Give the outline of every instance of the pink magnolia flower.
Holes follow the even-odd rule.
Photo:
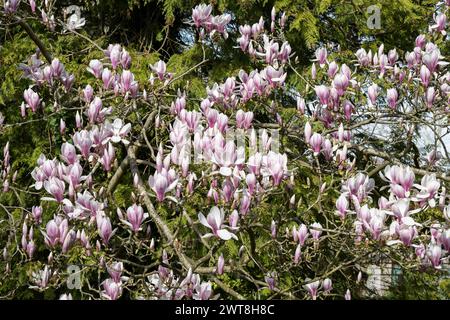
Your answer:
[[[206,218],[202,213],[199,213],[198,216],[200,223],[206,227],[212,230],[212,233],[205,234],[203,237],[207,238],[208,237],[215,236],[223,240],[228,240],[232,238],[236,240],[238,239],[236,235],[232,233],[225,229],[223,224],[224,220],[224,214],[223,209],[219,209],[217,206],[213,206],[210,211]]]
[[[436,97],[436,92],[434,87],[428,87],[425,94],[425,100],[426,104],[429,109],[433,106],[434,101]]]
[[[344,297],[346,301],[347,300],[351,300],[351,293],[349,289],[347,289],[347,290]]]
[[[237,111],[236,116],[236,125],[238,128],[249,129],[251,126],[253,118],[253,112],[245,112],[241,109]]]
[[[25,90],[23,95],[24,99],[27,104],[28,107],[34,112],[36,112],[38,108],[40,103],[40,99],[37,93],[35,92],[30,88],[30,89]]]
[[[93,143],[93,142],[91,138],[90,132],[86,130],[81,130],[83,131],[76,132],[73,136],[73,141],[75,145],[80,151],[83,157],[87,159],[89,157],[90,153],[90,149]]]
[[[368,87],[368,93],[370,101],[373,104],[375,104],[377,99],[378,93],[378,85],[375,83]]]
[[[322,232],[322,227],[320,223],[316,222],[312,224],[310,228],[310,232],[314,240],[318,240]]]
[[[435,72],[439,62],[440,57],[441,57],[439,49],[435,48],[435,49],[428,51],[422,55],[422,61],[427,67],[431,73]]]
[[[105,299],[112,300],[116,300],[121,296],[122,292],[122,286],[121,282],[117,283],[113,279],[107,278],[102,284],[103,289],[102,294],[102,295]]]
[[[150,66],[152,70],[156,73],[160,81],[164,80],[166,73],[166,66],[165,62],[161,60],[154,64],[155,65]]]
[[[308,291],[311,296],[312,300],[316,300],[317,296],[317,293],[320,286],[320,280],[317,280],[317,281],[309,283],[305,285],[304,284],[304,288]]]
[[[328,65],[328,69],[327,73],[331,80],[332,79],[333,79],[338,71],[339,67],[337,63],[334,61],[333,61]]]
[[[397,61],[399,56],[395,48],[389,51],[387,56],[389,65],[393,66],[396,62]]]
[[[408,199],[401,199],[394,204],[391,207],[393,213],[398,219],[400,221],[405,217],[407,217],[409,212],[410,200]]]
[[[142,207],[138,205],[134,204],[128,208],[126,214],[127,220],[122,220],[124,223],[130,227],[132,231],[137,232],[142,229],[141,228],[142,222],[148,217],[148,213],[144,213],[144,211]]]
[[[312,134],[312,130],[311,126],[309,122],[306,122],[304,130],[304,134],[305,140],[306,143],[310,143],[310,139]]]
[[[375,240],[379,240],[380,238],[381,233],[384,227],[384,224],[385,216],[384,212],[375,208],[371,208],[373,209],[368,210],[368,212],[362,210],[362,215],[364,215],[364,211],[368,213],[367,216],[362,216],[363,221],[364,225],[368,231],[372,234],[372,238]]]
[[[274,87],[277,86],[281,86],[284,82],[288,74],[284,72],[283,68],[278,69],[278,70],[269,65],[268,67],[261,72],[263,76],[268,82],[268,83]]]
[[[74,191],[79,188],[80,184],[80,182],[85,180],[87,176],[82,176],[83,170],[81,166],[78,162],[75,163],[70,165],[64,168],[64,171],[63,178],[69,185],[69,195],[71,198],[74,194]]]
[[[224,265],[225,261],[223,255],[224,254],[221,254],[218,259],[216,272],[218,275],[222,275],[224,271]]]
[[[85,230],[83,229],[78,237],[78,232],[77,234],[77,238],[79,238],[82,245],[84,247],[89,250],[91,247],[88,236],[86,234]]]
[[[209,282],[204,282],[199,285],[195,288],[196,292],[194,293],[193,298],[195,300],[208,300],[212,294],[212,287],[210,282],[208,281]]]
[[[87,69],[87,71],[94,75],[96,78],[100,78],[102,76],[103,66],[103,65],[99,60],[95,59],[90,61],[89,66]]]
[[[127,50],[124,48],[121,53],[121,55],[120,62],[124,70],[125,69],[129,69],[131,65],[131,57]]]
[[[117,44],[112,46],[109,52],[109,58],[111,62],[112,68],[115,70],[119,64],[121,59],[121,53],[122,49],[120,45]]]
[[[270,225],[270,234],[274,240],[277,236],[277,224],[273,219]]]
[[[323,289],[325,293],[329,293],[332,289],[332,280],[328,278],[327,278],[323,280]]]
[[[54,197],[55,198],[49,198],[45,197],[42,199],[55,201],[59,202],[62,202],[64,198],[65,186],[64,182],[58,178],[56,177],[51,177],[46,181],[44,183],[44,187],[46,191]]]
[[[226,28],[227,24],[231,21],[231,15],[229,14],[221,14],[223,15],[212,16],[210,21],[205,23],[205,27],[208,32],[210,32],[211,36],[216,32],[217,32],[223,35],[225,39],[229,36],[228,35]]]
[[[387,90],[387,97],[388,105],[391,107],[389,108],[395,109],[397,104],[398,94],[396,89],[394,88],[392,88]]]
[[[87,111],[87,114],[89,121],[91,124],[97,121],[97,118],[102,108],[102,101],[100,98],[96,97],[95,97],[93,101],[91,102]]]
[[[179,117],[184,124],[186,124],[186,125],[190,132],[195,132],[200,123],[201,117],[202,117],[201,113],[194,111],[187,111],[184,109],[182,109],[179,114]]]
[[[428,87],[428,86],[430,82],[431,77],[431,73],[429,69],[424,65],[422,65],[420,71],[420,78],[422,83],[424,87]]]
[[[64,65],[59,61],[60,60],[56,58],[52,60],[51,64],[51,68],[53,76],[58,78],[62,76],[65,72]]]
[[[418,62],[417,59],[416,53],[414,52],[406,52],[405,57],[405,59],[407,63],[408,68],[412,68],[416,66]],[[420,48],[419,49],[420,51]]]
[[[298,227],[298,231],[294,226],[292,229],[292,233],[293,239],[296,243],[298,241],[301,246],[303,246],[305,242],[308,237],[309,236],[307,227],[303,224],[302,224]]]
[[[380,173],[381,178],[386,181],[390,183],[391,190],[397,197],[402,198],[409,197],[410,191],[414,183],[415,176],[413,172],[409,167],[395,165],[393,166],[387,166],[384,171],[384,175]]]
[[[209,128],[213,128],[214,126],[217,122],[218,117],[219,113],[217,110],[210,108],[208,108],[206,113],[207,121]]]
[[[320,85],[315,87],[315,92],[319,99],[321,104],[323,105],[327,105],[329,100],[330,95],[330,91],[328,87],[324,85]]]
[[[90,103],[92,100],[93,95],[94,97],[94,89],[88,84],[83,90],[83,98],[86,103]]]
[[[36,224],[40,224],[42,222],[42,218],[43,208],[40,206],[33,206],[31,211],[31,215]]]
[[[333,84],[336,89],[339,96],[342,96],[345,92],[345,91],[349,84],[349,80],[346,75],[342,74],[337,74],[334,79],[333,82]]]
[[[127,92],[132,91],[133,86],[135,86],[138,84],[137,83],[134,79],[134,75],[131,71],[127,70],[124,70],[120,78],[120,87],[123,95],[124,94]]]
[[[107,172],[111,171],[112,165],[114,161],[115,157],[115,150],[112,144],[110,143],[108,143],[107,147],[103,150],[103,154],[99,161],[103,166],[104,170]]]
[[[112,226],[109,218],[104,216],[100,213],[97,213],[96,219],[97,225],[97,230],[104,244],[107,245],[115,232],[115,229],[113,232],[112,227]]]
[[[103,209],[103,204],[95,200],[95,199],[89,191],[86,190],[82,193],[77,193],[76,202],[76,206],[73,213],[74,216],[87,216],[96,217],[99,212]]]
[[[398,232],[400,240],[402,241],[405,246],[410,246],[412,241],[414,238],[416,234],[416,232],[415,228],[404,224],[399,227],[399,231]]]
[[[316,156],[320,153],[322,146],[323,139],[321,134],[317,133],[314,133],[310,139],[309,142]]]
[[[48,285],[51,277],[52,276],[52,272],[48,265],[45,265],[44,269],[32,273],[32,279],[36,286],[32,286],[31,288],[36,288],[43,289],[47,288]]]
[[[60,295],[59,300],[73,300],[73,298],[71,294],[70,293],[68,294],[64,294]]]
[[[294,264],[298,264],[300,260],[301,256],[301,246],[302,245],[298,244],[294,253],[294,260],[293,258]]]
[[[240,206],[240,212],[242,215],[246,215],[249,211],[250,206],[251,202],[251,199],[248,193],[245,191],[242,196]]]
[[[429,207],[435,207],[436,203],[435,199],[434,199],[440,186],[440,182],[436,178],[436,174],[429,174],[424,176],[423,176],[421,180],[421,184],[415,184],[414,186],[418,188],[420,191],[413,200],[418,201],[423,203],[428,201]]]
[[[274,186],[278,186],[287,174],[287,154],[282,154],[276,153],[272,151],[268,151],[270,152],[262,158],[262,168],[261,173],[265,176],[272,176]]]
[[[336,206],[339,216],[343,219],[344,219],[347,213],[349,204],[347,198],[347,194],[341,194],[339,198],[338,198],[336,202]]]
[[[157,172],[152,176],[150,176],[148,182],[150,186],[155,193],[159,202],[162,202],[165,198],[165,193],[169,192],[175,188],[178,182],[175,172],[172,170],[167,171],[166,169],[162,169],[161,173]]]
[[[299,244],[303,246],[305,242],[308,237],[308,230],[305,224],[301,224],[298,229],[298,240]]]
[[[322,152],[324,155],[326,160],[329,161],[332,159],[333,155],[333,146],[330,140],[329,139],[325,139],[322,144]]]
[[[42,234],[44,234],[44,241],[48,246],[53,247],[59,243],[62,245],[69,231],[68,226],[68,220],[64,219],[60,216],[58,216],[48,222],[46,226],[46,232]]]
[[[427,255],[433,267],[438,269],[441,268],[441,260],[442,250],[440,245],[436,244],[431,244],[428,246]]]
[[[265,282],[267,283],[268,287],[268,289],[272,291],[276,288],[277,282],[276,280],[277,274],[274,270],[273,272],[269,272],[265,277]]]
[[[427,157],[426,157],[429,164],[430,165],[432,166],[436,164],[436,162],[437,162],[442,159],[442,153],[439,151],[435,149],[432,149],[427,155]]]
[[[433,29],[436,29],[436,31],[441,33],[444,35],[446,34],[445,30],[447,21],[447,18],[445,14],[444,13],[440,13],[434,16],[435,25],[432,26]]]
[[[364,48],[361,48],[357,50],[355,54],[357,58],[360,65],[363,66],[367,66],[371,64],[372,60],[372,53],[371,51],[367,52]]]
[[[15,13],[17,10],[20,3],[20,0],[6,0],[5,3],[4,8],[6,13],[8,14]]]
[[[425,46],[426,42],[426,36],[422,34],[418,36],[417,36],[415,40],[415,43],[416,47],[423,48]]]
[[[67,253],[74,243],[76,239],[76,233],[74,230],[70,230],[66,235],[62,243],[62,253]]]
[[[198,28],[205,25],[205,23],[210,22],[211,19],[212,5],[200,4],[193,8],[192,11],[192,18],[194,22],[194,25]]]
[[[73,145],[67,142],[66,142],[61,145],[61,156],[64,161],[68,164],[74,164],[77,160],[77,156],[75,148]]]
[[[316,61],[318,61],[321,68],[327,63],[327,49],[325,48],[318,48],[315,53],[316,59]]]
[[[112,134],[111,141],[115,143],[123,142],[125,145],[129,144],[129,141],[125,139],[125,138],[131,130],[131,125],[130,123],[124,124],[122,120],[120,118],[116,118],[113,122],[110,128]],[[106,140],[104,143],[108,142]]]
[[[302,114],[306,113],[305,112],[306,106],[305,100],[306,99],[298,97],[300,98],[297,98],[297,110]]]
[[[245,150],[243,146],[236,148],[234,141],[229,141],[223,146],[222,139],[215,139],[214,141],[216,145],[213,147],[215,148],[211,161],[220,167],[219,171],[221,175],[226,176],[231,176],[233,172],[233,167],[237,165],[243,165],[245,158]]]
[[[112,85],[114,88],[114,78],[112,73],[108,68],[104,68],[102,72],[101,77],[103,83],[103,87],[106,89],[110,89]]]
[[[255,193],[256,189],[257,181],[256,177],[254,173],[249,173],[248,175],[247,173],[246,179],[247,189],[249,194],[252,195]]]
[[[77,111],[75,116],[75,120],[76,128],[80,129],[81,128],[83,124],[83,120],[79,112],[80,111]]]
[[[110,265],[107,265],[107,269],[108,273],[111,277],[111,278],[114,282],[119,283],[121,282],[121,275],[124,269],[123,264],[122,262],[115,262]]]

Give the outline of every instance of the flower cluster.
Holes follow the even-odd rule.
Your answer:
[[[387,166],[380,176],[389,183],[389,198],[381,197],[377,206],[372,207],[365,203],[370,197],[370,192],[374,187],[374,180],[360,173],[346,181],[343,185],[341,194],[336,202],[337,213],[343,219],[350,214],[357,214],[353,223],[356,235],[356,241],[360,242],[368,235],[375,241],[386,241],[390,245],[401,244],[414,249],[417,256],[421,259],[423,264],[431,264],[434,268],[439,268],[446,252],[449,253],[449,230],[440,224],[434,224],[429,227],[431,237],[428,244],[418,237],[420,230],[426,227],[414,220],[413,215],[429,207],[433,208],[436,204],[436,198],[445,197],[445,189],[439,196],[440,183],[433,174],[424,176],[420,184],[415,184],[415,176],[410,167],[397,166]]]
[[[193,23],[196,28],[202,28],[201,34],[208,33],[212,37],[216,33],[223,35],[225,39],[228,38],[227,26],[231,19],[231,15],[226,13],[221,15],[214,16],[210,13],[212,13],[212,5],[201,4],[192,9],[192,17]]]

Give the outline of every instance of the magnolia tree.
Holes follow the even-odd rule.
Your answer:
[[[450,1],[437,3],[429,31],[418,36],[412,50],[401,57],[394,48],[386,53],[382,44],[374,51],[360,48],[346,64],[338,49],[317,48],[308,73],[296,69],[296,56],[282,34],[288,22],[285,15],[272,10],[271,17],[238,27],[235,49],[250,56],[252,65],[213,85],[203,78],[206,94],[202,100],[190,99],[187,85],[183,91],[177,84],[208,61],[206,53],[198,64],[182,73],[173,73],[161,60],[148,69],[148,81],[138,82],[133,73],[133,60],[123,45],[111,44],[84,68],[89,80],[80,83],[43,44],[26,21],[26,16],[38,17],[51,32],[74,32],[85,24],[78,13],[59,19],[49,0],[41,3],[7,0],[1,18],[3,22],[20,24],[40,49],[19,67],[30,84],[23,92],[23,103],[16,108],[23,118],[21,124],[4,122],[3,127],[19,125],[23,128],[37,119],[59,119],[53,133],[64,142],[38,158],[29,186],[17,185],[11,153],[16,141],[9,141],[3,149],[1,182],[5,193],[17,193],[18,189],[28,190],[36,199],[33,207],[1,205],[6,234],[2,239],[5,278],[24,265],[28,271],[29,290],[56,292],[63,299],[218,299],[268,299],[272,298],[309,299],[366,297],[374,293],[366,286],[371,266],[393,265],[404,271],[445,276],[450,248],[450,201],[447,193],[449,161],[450,72],[439,48],[446,44],[446,16]],[[231,14],[214,15],[212,6],[203,4],[194,7],[189,25],[200,48],[216,47],[233,32]],[[116,201],[118,187],[129,195],[124,206]],[[288,78],[298,78],[302,85],[295,90],[287,84]],[[20,207],[21,220],[11,218],[10,210]]]

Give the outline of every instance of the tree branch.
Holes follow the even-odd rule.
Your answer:
[[[16,18],[16,20],[20,26],[24,29],[29,36],[38,47],[41,52],[50,65],[51,64],[53,59],[51,55],[43,43],[37,36],[28,24],[23,20],[19,18]]]

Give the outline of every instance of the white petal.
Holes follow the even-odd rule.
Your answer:
[[[120,142],[121,141],[121,137],[117,136],[113,136],[111,137],[111,141],[112,141],[116,143]]]
[[[224,240],[228,240],[232,238],[236,240],[238,240],[237,236],[234,234],[224,229],[220,229],[217,231],[218,237]]]
[[[165,198],[168,200],[174,201],[173,202],[178,204],[178,200],[174,197],[172,196],[166,196]]]
[[[227,167],[221,167],[219,172],[221,172],[219,173],[223,176],[227,176],[225,177],[231,176],[232,172],[231,168]]]
[[[129,123],[126,124],[126,125],[121,128],[119,134],[122,135],[126,135],[131,128],[131,124]]]
[[[178,180],[177,178],[175,181],[174,181],[167,187],[166,192],[168,192],[172,190],[177,186]]]
[[[52,201],[56,202],[56,199],[49,197],[42,197],[41,200],[46,201]]]
[[[385,243],[389,246],[391,246],[396,244],[400,244],[403,242],[399,240],[390,240]]]
[[[199,213],[198,216],[199,222],[206,227],[211,228],[211,227],[207,221],[205,217],[202,213]]]
[[[204,235],[203,234],[202,238],[209,238],[215,235],[211,233],[208,233]]]
[[[401,218],[403,219],[401,220],[403,224],[410,226],[418,225],[414,220],[414,219],[408,216],[408,217]]]
[[[222,223],[221,217],[221,213],[220,210],[217,206],[213,206],[215,207],[212,207],[209,214],[208,215],[208,220],[210,220],[210,219],[214,221],[217,227],[220,227]]]

